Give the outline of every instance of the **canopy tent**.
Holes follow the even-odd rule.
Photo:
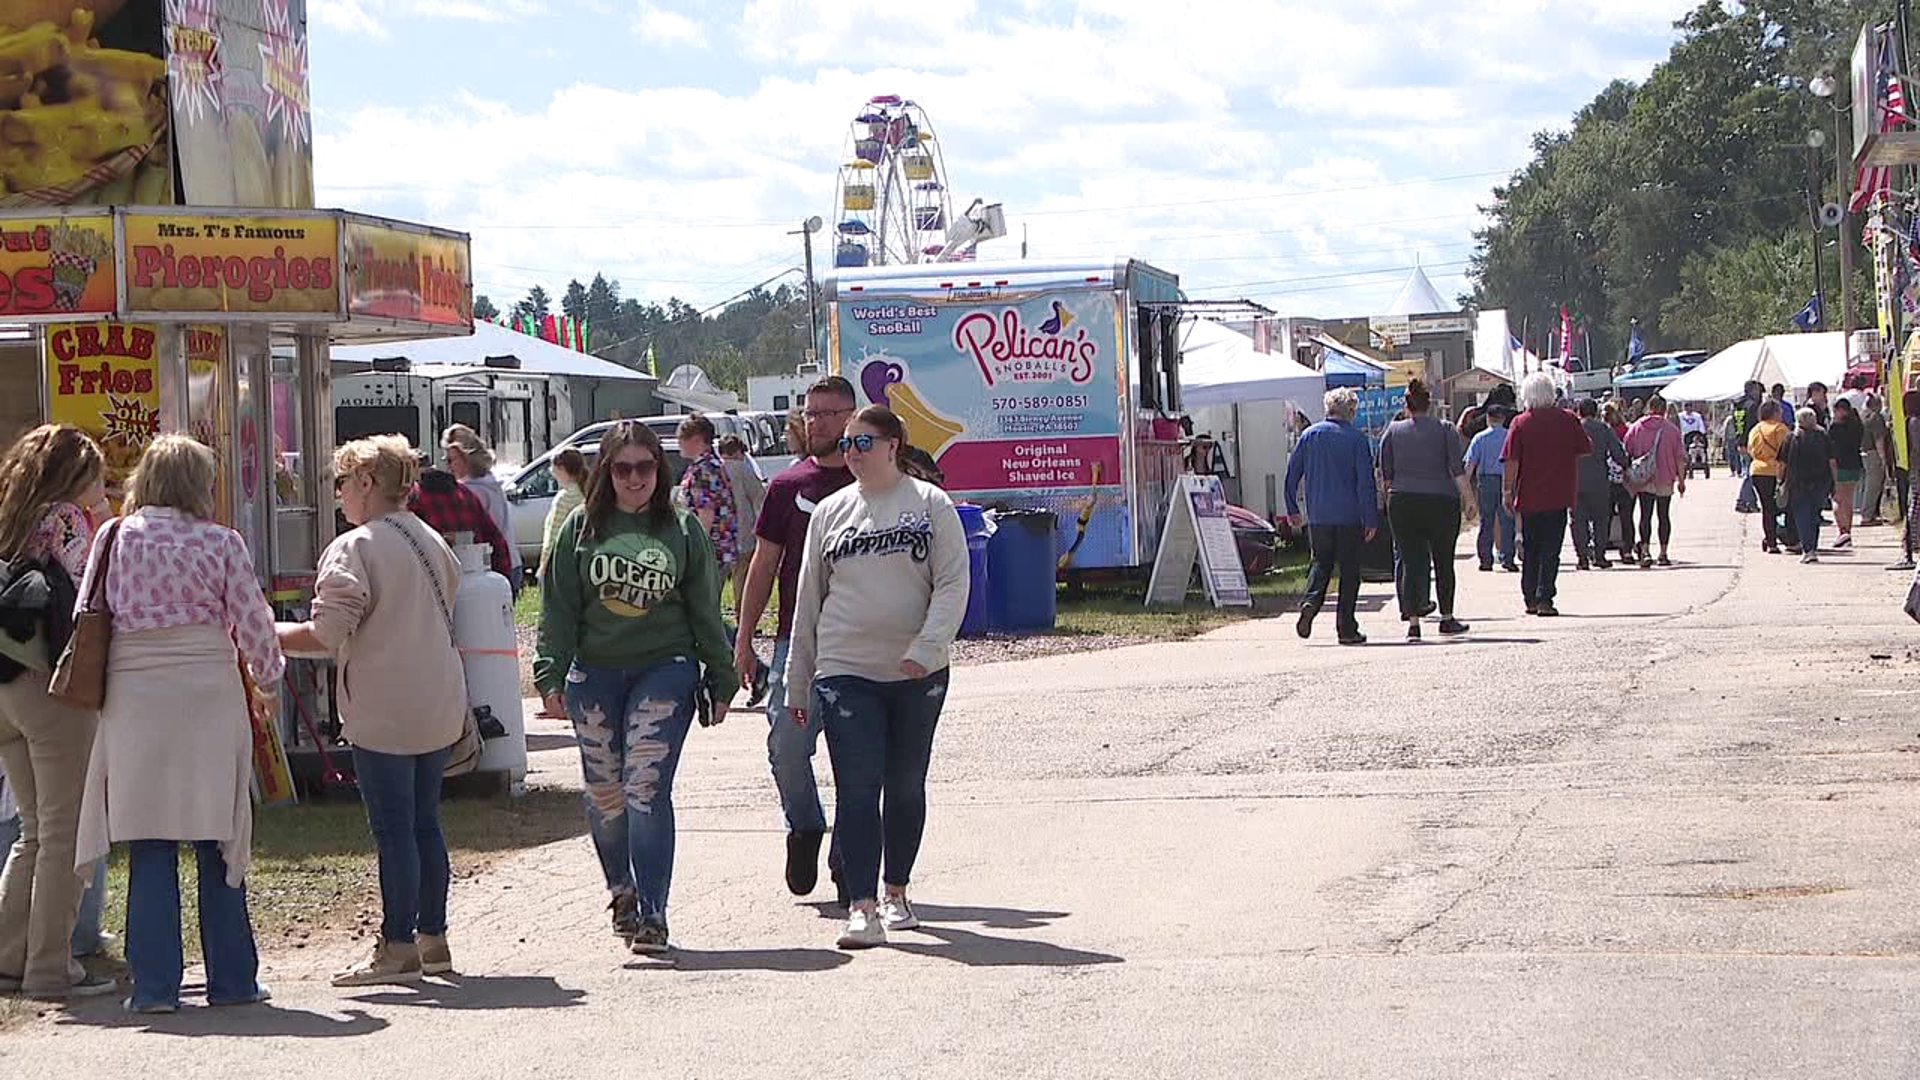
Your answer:
[[[1264,401],[1285,400],[1314,420],[1321,419],[1326,381],[1322,374],[1275,353],[1259,353],[1250,337],[1210,320],[1188,319],[1183,327],[1180,378],[1183,403],[1190,408]]]
[[[1840,385],[1845,372],[1844,335],[1839,332],[1775,335],[1743,341],[1728,347],[1666,386],[1661,395],[1668,400],[1682,402],[1718,402],[1739,399],[1748,380],[1756,380],[1768,386],[1783,383],[1797,399],[1811,382],[1822,382],[1832,388]]]
[[[1512,330],[1506,309],[1483,309],[1476,314],[1474,337],[1474,367],[1513,382],[1518,382],[1528,373],[1546,368],[1540,357],[1526,349]]]
[[[1327,388],[1346,387],[1384,386],[1388,369],[1358,351],[1324,334],[1310,336],[1310,341],[1321,348],[1322,372]]]
[[[1388,316],[1406,316],[1452,312],[1458,305],[1449,305],[1442,298],[1422,269],[1416,266],[1395,299],[1382,314]]]
[[[487,321],[477,320],[471,336],[436,338],[365,345],[334,345],[329,352],[334,365],[349,370],[381,360],[406,359],[412,367],[435,366],[484,367],[489,359],[512,357],[519,361],[519,370],[529,373],[627,381],[657,382],[655,376],[577,351]]]

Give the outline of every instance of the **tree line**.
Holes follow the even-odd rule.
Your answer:
[[[1638,319],[1648,351],[1692,347],[1716,349],[1753,336],[1793,331],[1789,321],[1813,294],[1817,242],[1829,329],[1840,326],[1838,243],[1854,246],[1853,325],[1870,325],[1873,307],[1869,257],[1860,246],[1861,215],[1850,215],[1843,230],[1814,230],[1814,214],[1823,201],[1845,202],[1835,178],[1836,115],[1806,87],[1817,74],[1837,75],[1844,104],[1852,48],[1862,25],[1893,20],[1895,0],[1762,0],[1732,5],[1709,0],[1677,22],[1678,40],[1644,82],[1615,81],[1573,116],[1570,129],[1537,133],[1530,162],[1494,192],[1472,261],[1472,305],[1507,308],[1513,327],[1558,328],[1561,303],[1588,326],[1595,366],[1616,364],[1626,356],[1631,320]],[[1808,146],[1813,131],[1822,132],[1823,146]]]
[[[663,378],[680,364],[697,364],[715,383],[744,395],[747,376],[790,373],[803,360],[808,338],[808,316],[805,289],[782,284],[769,291],[759,286],[717,310],[703,311],[675,297],[662,304],[621,297],[621,282],[596,272],[586,284],[575,278],[564,289],[557,305],[545,287],[536,284],[509,310],[513,316],[539,319],[549,314],[563,314],[583,321],[587,327],[589,353],[638,370],[647,370],[650,351],[654,373]],[[488,295],[478,295],[473,306],[476,319],[492,320],[502,313]]]

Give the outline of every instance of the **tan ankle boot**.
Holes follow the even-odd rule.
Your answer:
[[[454,968],[447,936],[440,935],[418,934],[417,943],[423,973],[427,975],[439,975],[452,973]]]
[[[419,982],[423,976],[420,951],[416,944],[381,940],[376,942],[366,961],[334,975],[332,985],[336,987],[346,987]]]

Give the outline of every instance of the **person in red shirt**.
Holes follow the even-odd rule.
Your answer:
[[[1527,377],[1518,396],[1524,411],[1511,422],[1503,454],[1505,503],[1520,521],[1522,560],[1521,582],[1527,613],[1540,616],[1558,616],[1554,603],[1560,556],[1567,530],[1570,512],[1578,496],[1578,458],[1592,452],[1592,443],[1574,413],[1557,405],[1557,393],[1551,377],[1543,371]]]

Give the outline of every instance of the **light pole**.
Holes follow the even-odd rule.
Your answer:
[[[824,221],[816,215],[807,219],[799,230],[788,231],[787,235],[802,235],[805,254],[805,273],[809,322],[809,341],[804,358],[810,363],[816,361],[819,338],[818,333],[818,317],[814,273],[812,236],[823,228]]]
[[[1809,82],[1808,87],[1813,95],[1829,108],[1833,115],[1835,138],[1835,171],[1837,199],[1841,210],[1839,233],[1840,287],[1841,305],[1840,325],[1843,335],[1843,358],[1850,363],[1851,301],[1852,252],[1848,227],[1848,212],[1852,198],[1851,184],[1846,166],[1847,148],[1843,123],[1847,109],[1834,100],[1838,87],[1837,79],[1830,75],[1820,75]]]

